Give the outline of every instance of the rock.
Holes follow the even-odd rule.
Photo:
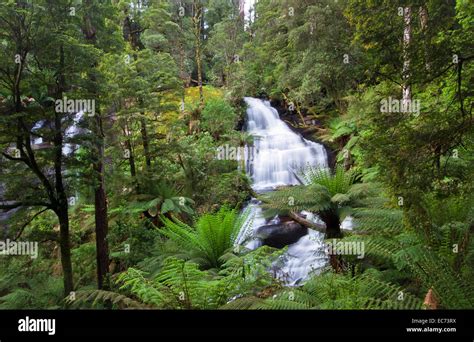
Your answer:
[[[280,223],[283,223],[294,222],[294,221],[291,217],[287,216],[279,216]]]
[[[262,240],[263,244],[269,246],[277,248],[282,248],[287,245],[294,243],[299,240],[303,236],[308,234],[308,229],[299,224],[294,221],[288,221],[277,224],[265,225],[258,228],[256,232],[256,237]]]

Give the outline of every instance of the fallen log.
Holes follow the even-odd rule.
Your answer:
[[[294,212],[290,212],[289,216],[295,221],[304,226],[311,229],[324,233],[326,232],[326,226],[322,224],[318,224],[305,219]]]
[[[326,233],[326,226],[323,224],[316,223],[308,220],[302,217],[296,213],[294,212],[290,212],[288,216],[298,223],[305,227],[318,231],[322,233]],[[360,235],[368,235],[368,232],[362,231],[355,231],[351,229],[341,229],[342,232],[350,232],[351,234]]]

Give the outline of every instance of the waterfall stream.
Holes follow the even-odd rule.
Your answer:
[[[278,186],[299,184],[293,172],[307,166],[328,167],[328,163],[326,151],[322,145],[305,139],[297,133],[293,132],[287,124],[280,119],[276,109],[270,106],[270,102],[255,98],[248,97],[244,99],[247,104],[247,130],[254,138],[254,147],[247,155],[246,170],[252,181],[252,187],[257,193],[261,193],[274,190]],[[297,285],[304,281],[311,273],[316,272],[326,265],[327,258],[324,252],[323,234],[319,232],[309,229],[307,234],[303,236],[297,241],[289,245],[287,250],[274,265],[277,277],[289,286]],[[250,249],[254,249],[262,245],[262,241],[255,236],[257,229],[267,224],[279,224],[278,216],[267,222],[263,216],[258,200],[252,199],[247,206],[249,213],[250,224],[245,224],[236,241]],[[318,217],[309,213],[305,213],[308,219],[320,222]]]

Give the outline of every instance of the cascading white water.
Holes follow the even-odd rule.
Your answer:
[[[299,184],[292,171],[308,165],[327,167],[327,158],[325,150],[322,145],[306,140],[291,130],[279,117],[277,110],[270,106],[269,102],[254,98],[247,98],[244,100],[248,104],[247,115],[248,119],[247,124],[247,132],[254,136],[254,147],[253,160],[249,160],[247,171],[252,177],[254,190],[259,191],[271,189],[283,185],[292,185]]]
[[[323,146],[305,139],[290,129],[279,117],[277,110],[270,106],[269,102],[254,98],[246,97],[244,101],[248,104],[247,115],[247,132],[254,136],[254,147],[247,161],[247,173],[251,176],[253,184],[252,188],[257,192],[263,192],[275,189],[277,186],[299,184],[293,172],[307,166],[328,167],[327,155]],[[323,234],[310,230],[307,235],[303,236],[296,242],[288,246],[288,250],[277,263],[277,276],[290,286],[296,285],[305,280],[309,274],[322,268],[327,263],[327,258],[324,252]],[[254,198],[247,207],[250,212],[249,220],[252,220],[250,225],[245,225],[238,237],[237,242],[251,249],[259,247],[262,243],[253,235],[258,228],[268,223],[278,223],[278,218],[274,218],[271,222],[266,222],[262,216],[262,212],[258,202]]]

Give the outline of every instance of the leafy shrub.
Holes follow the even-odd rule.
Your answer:
[[[222,263],[221,258],[227,250],[233,247],[238,233],[245,221],[245,215],[242,216],[234,210],[230,210],[226,207],[222,207],[216,214],[206,214],[200,217],[196,223],[194,228],[178,220],[173,221],[164,217],[162,219],[166,226],[159,232],[177,244],[183,251],[187,251],[189,258],[197,262],[205,267],[219,267]]]
[[[206,102],[201,114],[201,127],[212,135],[215,140],[219,140],[222,135],[233,130],[237,122],[237,115],[233,107],[227,102],[221,98],[215,98]]]
[[[130,267],[135,265],[146,257],[150,256],[156,240],[159,236],[156,230],[148,229],[138,223],[134,223],[130,221],[117,221],[110,231],[108,239],[112,259],[122,267]]]

